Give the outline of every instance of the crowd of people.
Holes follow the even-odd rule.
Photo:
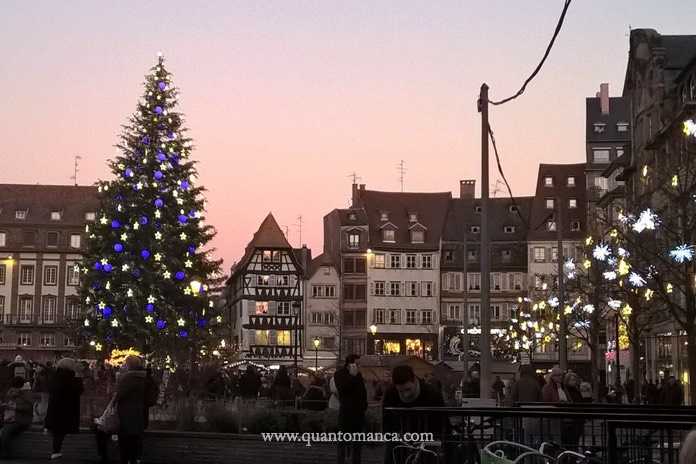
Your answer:
[[[94,427],[98,452],[102,462],[108,462],[108,440],[114,435],[118,437],[121,464],[138,464],[142,456],[142,442],[144,431],[148,424],[149,408],[156,404],[159,393],[159,387],[151,371],[146,370],[142,358],[130,355],[120,368],[90,368],[89,364],[69,358],[63,358],[54,364],[49,362],[44,364],[28,362],[17,356],[14,361],[0,364],[0,376],[3,396],[2,409],[2,427],[0,431],[0,455],[4,458],[10,457],[13,441],[34,423],[43,424],[45,430],[51,434],[52,444],[51,460],[61,459],[64,439],[68,435],[78,433],[80,426],[81,397],[87,388],[102,389],[110,398],[109,406],[100,417],[94,419]],[[108,377],[113,374],[113,383]]]

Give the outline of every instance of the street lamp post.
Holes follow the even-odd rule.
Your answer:
[[[315,374],[318,370],[318,349],[320,345],[320,341],[319,337],[314,337],[313,341],[313,345],[315,350]]]

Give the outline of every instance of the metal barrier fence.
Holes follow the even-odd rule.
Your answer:
[[[648,456],[670,459],[677,455],[683,430],[696,426],[696,414],[691,408],[653,409],[646,407],[639,409],[603,407],[597,406],[581,410],[577,407],[534,406],[509,408],[385,408],[384,431],[411,432],[434,432],[437,440],[442,440],[446,462],[465,462],[491,442],[503,440],[522,444],[538,449],[542,443],[551,443],[563,449],[592,454],[598,460],[607,464],[640,463],[653,464],[651,460],[645,461]],[[669,428],[676,421],[683,425],[683,429]],[[652,427],[633,425],[647,422]]]

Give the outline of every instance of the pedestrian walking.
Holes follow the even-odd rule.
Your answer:
[[[12,381],[11,385],[5,397],[3,417],[3,425],[0,431],[0,457],[5,459],[10,457],[12,442],[31,425],[33,416],[33,400],[30,384],[20,377],[15,377]]]
[[[75,360],[68,358],[63,358],[57,364],[57,369],[49,389],[49,400],[45,422],[45,426],[52,434],[52,453],[49,459],[58,459],[62,457],[61,451],[65,436],[69,434],[75,434],[79,432],[80,407],[80,397],[83,391],[82,379],[76,376],[75,369]]]

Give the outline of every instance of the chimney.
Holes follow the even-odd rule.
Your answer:
[[[598,95],[600,100],[601,111],[602,115],[608,115],[610,111],[609,106],[609,83],[600,83],[600,91]]]
[[[460,180],[460,198],[468,198],[473,199],[475,196],[475,185],[476,181],[471,179],[467,180]]]
[[[361,199],[361,191],[365,191],[366,184],[354,184],[356,183],[352,184],[352,203],[351,207],[356,208],[360,207]]]

